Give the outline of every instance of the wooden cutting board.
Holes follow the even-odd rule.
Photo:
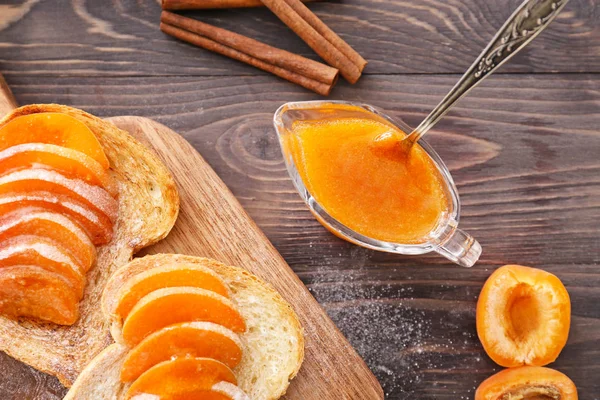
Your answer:
[[[304,328],[306,342],[304,363],[298,375],[291,384],[284,399],[311,400],[363,400],[384,399],[383,390],[369,369],[304,285],[248,215],[230,191],[199,153],[182,137],[165,126],[146,118],[129,116],[108,119],[154,150],[171,171],[178,185],[181,201],[179,217],[173,229],[166,239],[144,250],[144,254],[167,253],[177,253],[215,258],[220,261],[245,268],[273,285],[294,308]],[[41,373],[30,369],[3,354],[0,358],[0,380],[6,380],[10,377],[11,382],[0,382],[0,398],[25,399],[56,399],[61,391],[54,381]],[[16,102],[0,74],[0,117],[16,107]]]

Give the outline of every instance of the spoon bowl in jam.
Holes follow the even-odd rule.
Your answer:
[[[364,247],[386,252],[414,255],[435,251],[459,265],[471,267],[479,257],[482,248],[477,241],[457,227],[460,213],[459,197],[450,173],[436,152],[423,139],[414,144],[408,153],[402,146],[402,140],[411,129],[401,121],[397,121],[368,105],[347,102],[311,101],[284,104],[275,114],[274,124],[278,134],[287,168],[295,186],[313,214],[330,231],[341,238]]]

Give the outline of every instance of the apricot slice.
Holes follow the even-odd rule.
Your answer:
[[[201,390],[199,391],[179,393],[174,395],[164,395],[160,396],[152,394],[139,394],[132,397],[131,400],[232,400],[232,398],[219,392]],[[244,400],[243,399],[234,399],[237,400]]]
[[[568,293],[561,281],[552,274],[538,269],[515,265],[506,265],[496,270],[487,280],[482,290],[477,304],[476,321],[478,336],[488,356],[499,365],[506,367],[513,367],[525,365],[543,366],[555,360],[566,343],[569,331],[571,306]]]
[[[209,322],[186,322],[165,327],[151,334],[144,339],[126,355],[121,371],[121,381],[126,382],[133,381],[152,366],[175,357],[181,357],[186,356],[212,358],[217,360],[232,368],[238,365],[242,356],[242,345],[237,335],[225,327]]]
[[[0,215],[5,214],[20,207],[26,207],[30,206],[37,207],[62,214],[71,218],[78,223],[86,232],[95,245],[99,245],[107,243],[112,239],[113,225],[111,221],[102,213],[92,208],[65,195],[59,195],[48,192],[33,192],[20,194],[10,193],[0,195]]]
[[[44,191],[48,191],[52,193],[66,195],[78,201],[88,205],[107,216],[112,222],[116,221],[118,210],[118,202],[103,189],[99,187],[91,185],[79,179],[70,179],[55,171],[40,169],[27,169],[13,172],[0,177],[0,195],[11,193],[24,193]]]
[[[95,247],[85,232],[75,223],[68,218],[60,214],[33,207],[22,207],[3,215],[0,219],[0,241],[19,235],[35,235],[47,238],[59,243],[72,254],[84,271],[88,270],[94,262],[96,255]]]
[[[77,295],[78,298],[81,298],[85,284],[85,279],[84,272],[68,252],[55,242],[46,238],[32,235],[22,235],[11,238],[0,243],[0,271],[7,267],[19,265],[33,265],[52,273],[58,274],[66,280]]]
[[[161,396],[149,394],[142,394],[134,396],[131,400],[250,400],[250,397],[237,386],[228,382],[223,381],[217,383],[212,386],[211,390],[197,390],[186,392],[182,392],[174,394]]]
[[[211,388],[213,392],[216,392],[220,394],[226,395],[228,400],[250,400],[250,397],[242,390],[238,387],[228,382],[223,381],[216,384]]]
[[[36,113],[17,117],[0,127],[0,151],[13,146],[26,143],[39,143],[52,144],[80,151],[97,161],[104,169],[108,169],[110,165],[101,145],[92,131],[83,123],[71,116],[60,113]]]
[[[160,399],[177,400],[232,400],[232,398],[222,393],[219,393],[211,390],[207,391],[203,390],[198,391],[178,393],[174,395],[166,397],[167,398],[160,397]]]
[[[225,297],[229,297],[229,290],[227,286],[217,273],[209,268],[198,265],[188,264],[178,264],[176,265],[165,265],[145,271],[129,279],[120,290],[118,297],[119,299],[115,314],[124,319],[139,300],[143,297],[155,290],[168,287],[186,286],[191,287],[196,287],[212,291]]]
[[[482,382],[475,392],[475,400],[502,400],[517,399],[578,400],[577,389],[574,384],[567,376],[560,372],[549,368],[541,367],[526,366],[508,369],[501,371]]]
[[[28,317],[63,325],[71,325],[78,319],[78,298],[63,278],[57,274],[49,272],[37,266],[23,265],[0,268],[0,314],[14,318],[23,317]]]
[[[130,312],[123,325],[122,332],[124,341],[131,346],[137,345],[148,335],[170,325],[183,322],[203,321],[217,323],[235,332],[245,332],[245,323],[243,318],[230,300],[209,290],[191,287],[173,287],[159,289],[143,297]]]
[[[75,150],[50,144],[34,143],[27,143],[8,148],[0,152],[0,175],[15,170],[35,167],[56,170],[71,178],[79,178],[93,185],[100,186],[106,189],[114,198],[118,193],[118,188],[115,182],[101,165],[95,160],[82,152]]]
[[[145,372],[132,383],[124,398],[129,399],[140,394],[152,394],[157,395],[162,399],[167,399],[173,396],[179,396],[196,391],[210,391],[213,385],[222,381],[237,384],[234,374],[225,364],[210,358],[198,358],[186,357],[177,358],[157,364]]]

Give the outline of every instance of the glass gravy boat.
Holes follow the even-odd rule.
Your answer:
[[[299,173],[286,136],[293,135],[292,124],[296,121],[313,121],[334,118],[351,117],[370,118],[409,133],[413,130],[403,122],[392,118],[370,105],[358,103],[338,101],[307,101],[286,103],[277,110],[274,116],[274,125],[277,132],[288,172],[298,192],[311,211],[322,224],[334,234],[352,243],[375,250],[399,254],[416,255],[435,251],[453,262],[465,267],[472,267],[478,259],[482,250],[480,245],[474,238],[457,227],[460,215],[460,202],[458,193],[449,171],[432,147],[422,139],[418,142],[434,163],[445,183],[449,201],[447,212],[443,213],[436,227],[418,244],[397,243],[382,241],[365,236],[349,228],[331,216],[317,201],[307,189]],[[355,106],[352,110],[335,108],[344,105]]]

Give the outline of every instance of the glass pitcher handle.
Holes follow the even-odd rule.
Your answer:
[[[448,259],[464,267],[472,267],[479,258],[482,251],[481,245],[469,234],[457,228],[456,228],[451,236],[439,245],[435,250],[438,253]]]

